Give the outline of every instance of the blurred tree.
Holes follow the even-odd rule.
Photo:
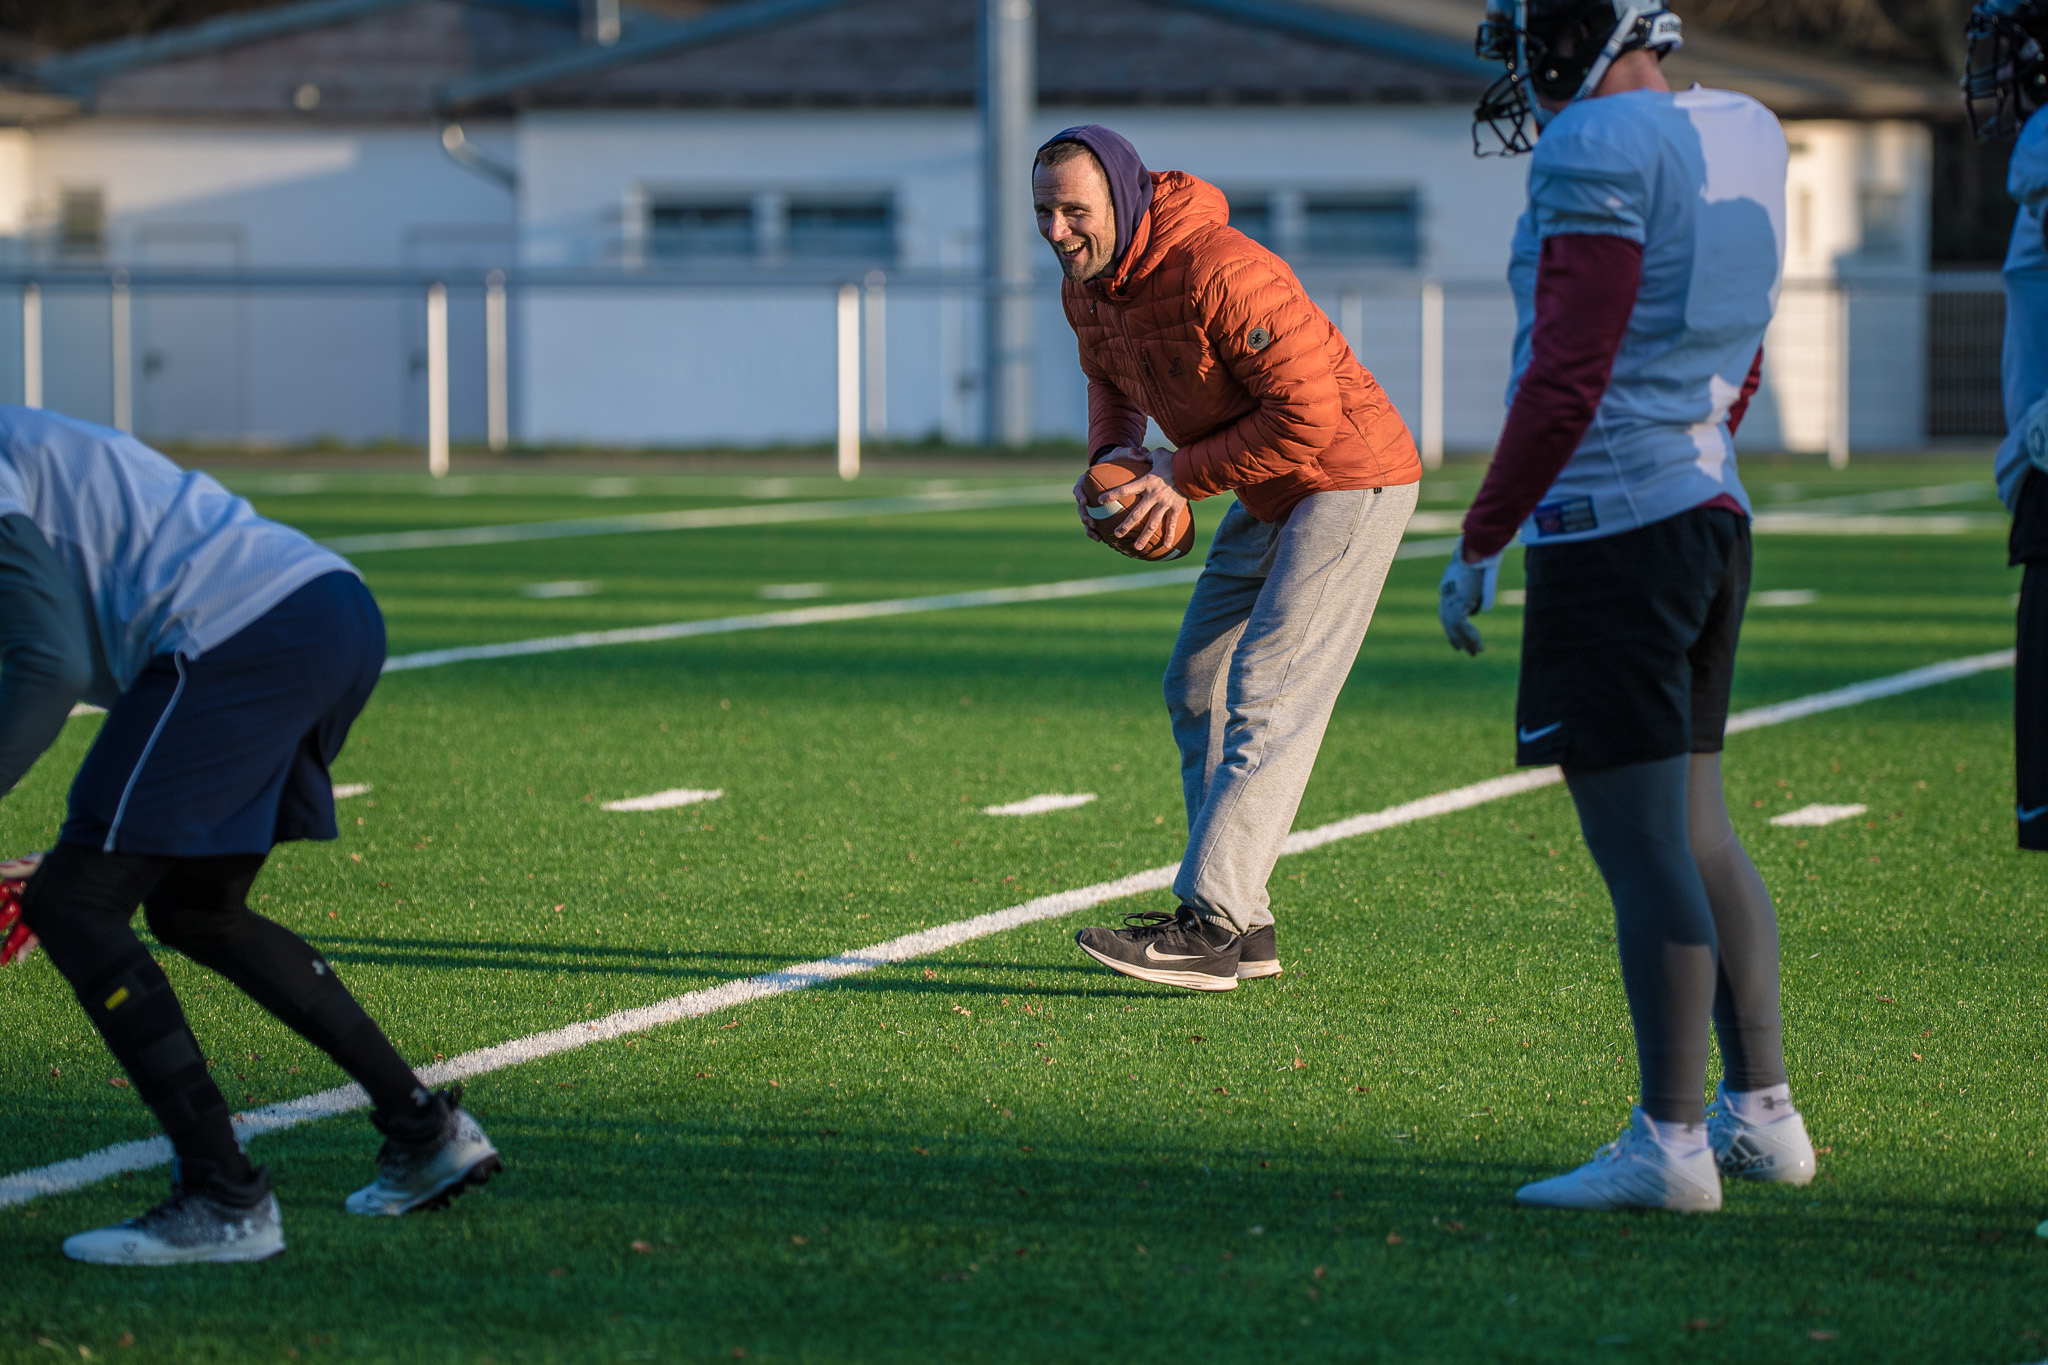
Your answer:
[[[1962,31],[1972,0],[1688,0],[1677,6],[1684,17],[1702,27],[1748,38],[1804,40],[1848,54],[1870,56],[1947,69],[1960,74],[1962,62]]]

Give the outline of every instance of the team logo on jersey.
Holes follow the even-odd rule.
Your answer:
[[[1591,497],[1582,496],[1540,504],[1535,510],[1534,519],[1538,535],[1543,536],[1579,533],[1597,529],[1598,523]]]
[[[1263,350],[1273,339],[1270,331],[1263,327],[1252,327],[1247,334],[1246,339],[1249,349],[1255,352]]]

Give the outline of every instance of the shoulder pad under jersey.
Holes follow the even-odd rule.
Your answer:
[[[1574,233],[1618,236],[1643,242],[1659,155],[1658,134],[1652,116],[1635,96],[1623,95],[1580,101],[1561,112],[1541,134],[1531,164],[1528,184],[1532,215],[1539,238]]]

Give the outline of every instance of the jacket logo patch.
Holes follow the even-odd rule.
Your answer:
[[[1168,377],[1179,377],[1182,372],[1181,359],[1177,356],[1172,356],[1168,358],[1167,371]]]
[[[1264,327],[1253,327],[1247,334],[1246,339],[1248,347],[1255,352],[1263,350],[1272,341],[1272,333]]]

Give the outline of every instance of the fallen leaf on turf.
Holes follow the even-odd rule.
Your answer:
[[[771,1087],[779,1088],[781,1083],[777,1080],[769,1080],[768,1083]]]
[[[932,969],[926,967],[923,971],[923,978],[927,980],[935,980],[938,974]]]
[[[1191,1041],[1195,1043],[1202,1043],[1206,1041],[1204,1036],[1200,1035],[1191,1035]]]
[[[1910,1055],[1916,1062],[1924,1060],[1921,1054],[1917,1052],[1912,1052]]]
[[[1325,1268],[1320,1265],[1314,1267],[1312,1274],[1314,1278],[1319,1280],[1325,1278]]]
[[[930,1153],[928,1148],[921,1146],[916,1146],[912,1148],[914,1152],[920,1155],[929,1155]]]
[[[1449,1231],[1455,1232],[1464,1230],[1465,1224],[1461,1221],[1452,1221],[1443,1225]]]
[[[1217,1086],[1213,1089],[1212,1093],[1227,1096],[1229,1093],[1226,1087]]]
[[[734,1347],[729,1353],[732,1358],[738,1359],[746,1357],[746,1351],[742,1348]]]
[[[1027,1251],[1023,1248],[1017,1248],[1014,1253],[1016,1257],[1023,1258],[1027,1256]]]
[[[124,1332],[118,1340],[118,1345],[124,1348],[131,1347],[135,1344],[135,1339],[132,1332]]]
[[[696,1078],[709,1078],[709,1073],[698,1072],[700,1073],[695,1073]]]
[[[1397,1245],[1401,1244],[1403,1240],[1398,1233],[1390,1231],[1387,1236],[1386,1241],[1388,1245]]]
[[[1840,1333],[1830,1330],[1813,1330],[1808,1333],[1809,1339],[1817,1341],[1830,1341],[1838,1339]]]
[[[632,1250],[637,1253],[644,1254],[652,1253],[655,1249],[653,1245],[643,1240],[635,1239],[630,1245]]]
[[[551,1278],[561,1278],[567,1275],[566,1267],[557,1267],[551,1269],[548,1273]]]
[[[359,853],[351,853],[350,857],[352,861],[359,863],[363,860]]]
[[[1354,1087],[1355,1093],[1370,1093],[1370,1087],[1360,1085]]]
[[[1305,1069],[1307,1063],[1300,1057],[1298,1056],[1293,1059],[1292,1069]]]
[[[973,1012],[955,1003],[952,1007],[952,1011],[964,1016],[971,1017]]]
[[[736,1018],[724,1024],[718,1026],[719,1030],[724,1030],[737,1027],[739,1022]]]
[[[790,1241],[795,1245],[801,1246],[807,1244],[808,1238],[803,1235],[792,1235]]]
[[[120,1077],[111,1077],[108,1082],[111,1087],[124,1089],[130,1088],[130,1084],[127,1079]]]

